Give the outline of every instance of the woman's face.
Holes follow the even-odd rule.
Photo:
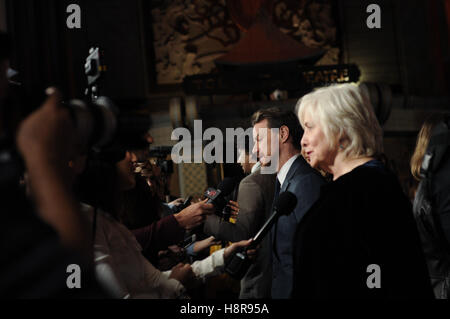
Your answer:
[[[118,175],[119,186],[122,191],[133,189],[135,187],[136,183],[134,171],[134,165],[132,159],[132,155],[130,152],[126,152],[126,154],[125,158],[116,164],[117,171]]]
[[[332,149],[326,139],[325,135],[318,122],[319,121],[314,120],[307,111],[304,118],[304,133],[301,142],[302,148],[302,152],[312,168],[321,169],[328,171],[327,168],[334,163],[334,159],[336,155],[336,150]]]

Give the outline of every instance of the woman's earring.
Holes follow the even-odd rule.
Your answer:
[[[341,148],[339,149],[344,149],[344,146],[342,145],[338,146]]]

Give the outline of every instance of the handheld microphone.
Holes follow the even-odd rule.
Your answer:
[[[174,212],[174,214],[181,212],[181,211],[189,206],[190,206],[191,202],[193,198],[192,196],[188,196],[183,203],[175,207]]]
[[[234,278],[239,280],[243,278],[247,272],[251,264],[251,263],[246,253],[246,250],[254,248],[261,242],[277,220],[282,215],[289,215],[295,208],[297,204],[297,198],[292,192],[282,192],[279,196],[274,206],[273,213],[254,237],[252,243],[246,248],[241,251],[235,252],[225,267],[225,271]]]
[[[218,185],[217,189],[213,188],[208,188],[205,193],[205,195],[208,199],[207,203],[215,205],[215,214],[218,216],[223,218],[228,221],[231,215],[230,211],[225,209],[227,204],[226,196],[232,193],[237,183],[237,180],[233,178],[226,178]]]

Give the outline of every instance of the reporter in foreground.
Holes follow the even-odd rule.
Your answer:
[[[55,89],[47,90],[48,98],[44,104],[21,123],[16,135],[16,145],[25,163],[31,185],[32,201],[25,197],[24,191],[13,185],[7,189],[2,182],[2,203],[5,213],[2,222],[3,229],[1,238],[2,252],[0,263],[2,267],[0,275],[0,296],[11,298],[97,298],[106,296],[95,281],[92,264],[92,248],[86,228],[80,216],[79,207],[72,194],[65,178],[67,170],[66,157],[74,151],[74,145],[71,141],[71,123],[68,111],[61,108],[59,96]],[[78,265],[81,272],[79,282],[69,280],[68,265]],[[5,162],[1,161],[2,181],[3,177]]]
[[[67,247],[80,252],[85,255],[90,255],[92,250],[87,228],[80,217],[78,204],[71,191],[71,187],[66,178],[70,173],[67,164],[72,156],[77,152],[75,148],[76,143],[73,132],[73,127],[68,110],[60,105],[61,99],[57,89],[49,88],[46,92],[49,97],[42,107],[25,119],[21,125],[17,137],[17,145],[25,161],[33,196],[42,219],[55,228],[59,235],[63,244]]]
[[[355,84],[343,84],[319,89],[303,97],[297,105],[299,118],[304,131],[301,143],[306,159],[312,167],[333,175],[333,181],[322,187],[320,198],[307,213],[298,227],[294,241],[294,298],[317,299],[353,298],[360,299],[429,298],[433,297],[427,274],[427,270],[409,200],[404,194],[395,175],[387,169],[379,159],[383,149],[382,130],[374,114],[369,98]]]

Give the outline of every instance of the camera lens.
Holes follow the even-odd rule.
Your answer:
[[[117,129],[117,116],[118,112],[117,108],[109,98],[105,97],[100,97],[93,103],[88,103],[88,104],[81,100],[74,100],[70,101],[69,106],[74,122],[79,141],[84,150],[91,147],[99,149],[109,144],[112,140]]]

